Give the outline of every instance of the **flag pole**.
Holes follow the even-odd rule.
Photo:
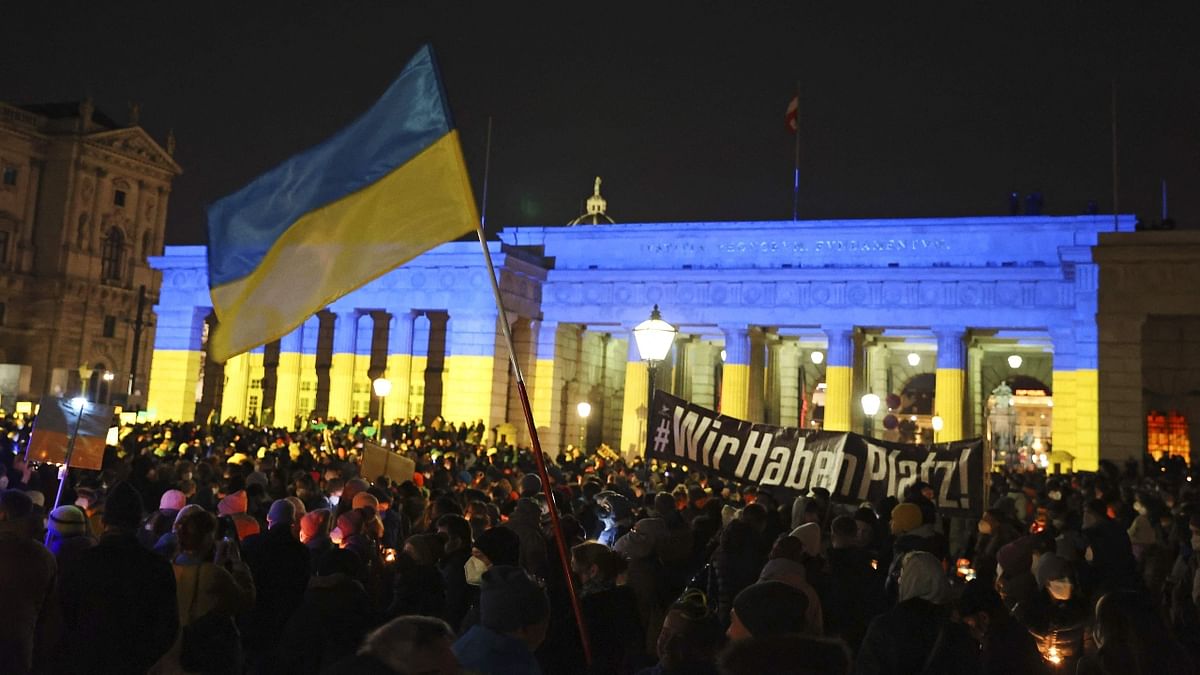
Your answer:
[[[586,662],[589,666],[593,663],[591,648],[582,609],[571,573],[570,562],[548,475],[544,456],[533,417],[525,380],[517,360],[508,319],[485,233],[492,127],[492,118],[488,119],[481,217],[477,224],[477,232],[499,316],[499,322],[516,382],[525,420],[530,436],[536,467],[546,498],[559,557],[578,628]]]
[[[798,217],[799,189],[800,183],[800,167],[799,163],[800,159],[800,95],[799,84],[797,81],[796,94],[796,100],[797,104],[795,121],[794,140],[794,175],[793,198],[793,222],[798,222]]]
[[[65,485],[69,478],[69,473],[70,463],[74,450],[79,430],[87,403],[85,402],[80,405],[73,430],[69,437],[63,464],[59,473],[59,482],[56,494],[51,511],[57,508],[60,504]],[[48,547],[50,543],[50,531],[48,528],[44,544]]]

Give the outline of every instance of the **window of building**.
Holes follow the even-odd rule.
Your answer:
[[[116,316],[108,315],[104,317],[103,330],[103,337],[107,338],[111,338],[115,336],[117,320]]]
[[[250,380],[249,387],[251,389],[263,389],[263,378],[256,378]]]
[[[124,240],[123,233],[117,228],[112,228],[109,232],[104,241],[102,252],[102,279],[107,280],[120,280],[122,276]]]
[[[7,304],[0,302],[0,325],[4,325],[5,319],[6,309],[6,305]]]
[[[126,191],[117,188],[114,192],[113,201],[114,205],[121,207],[124,207],[126,203]]]
[[[9,187],[14,187],[17,185],[18,171],[17,167],[4,167],[2,174],[2,185]]]
[[[9,232],[4,230],[0,230],[0,265],[7,264],[9,261],[8,251],[9,247]]]

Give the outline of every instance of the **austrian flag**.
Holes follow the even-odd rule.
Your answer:
[[[798,129],[798,94],[792,98],[787,107],[785,117],[785,125],[789,132],[796,133]]]

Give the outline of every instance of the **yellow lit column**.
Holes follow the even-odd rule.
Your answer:
[[[224,386],[222,396],[220,419],[224,420],[232,418],[240,421],[245,419],[248,382],[250,367],[250,358],[248,352],[232,357],[224,363]]]
[[[329,394],[328,417],[344,422],[352,419],[352,397],[357,329],[359,314],[356,310],[337,312],[334,330],[333,346],[329,376]]]
[[[147,409],[154,412],[156,418],[162,420],[192,421],[195,413],[197,387],[203,360],[202,341],[205,316],[210,309],[201,310],[191,307],[177,310],[160,306],[155,308],[156,319],[155,336],[148,387]]]
[[[751,344],[748,327],[744,326],[721,326],[721,330],[724,335],[725,360],[722,366],[722,381],[720,403],[720,413],[741,419],[749,419],[750,375],[750,352]]]
[[[392,384],[392,390],[384,401],[385,424],[390,420],[410,418],[410,412],[408,408],[410,392],[411,372],[413,358],[414,314],[410,311],[392,314],[389,323],[386,377]]]
[[[276,369],[276,385],[274,406],[275,410],[275,426],[289,428],[294,428],[299,393],[301,369],[301,357],[304,326],[302,325],[280,339],[280,347],[278,363]]]
[[[853,326],[822,326],[828,342],[826,360],[826,386],[823,430],[851,432],[852,416],[852,405]]]
[[[1099,459],[1099,408],[1097,358],[1098,352],[1094,327],[1077,321],[1073,328],[1063,328],[1052,331],[1054,354],[1052,390],[1053,409],[1052,418],[1052,450],[1069,452],[1073,458],[1072,469],[1087,471],[1097,471]]]
[[[631,332],[627,335],[628,345],[628,355],[625,372],[625,381],[619,453],[626,458],[633,458],[643,453],[647,432],[645,424],[648,393],[648,366],[641,358]]]
[[[456,424],[481,420],[489,430],[494,425],[493,392],[496,385],[496,356],[507,359],[507,355],[498,344],[499,330],[496,314],[483,313],[470,315],[454,314],[450,319],[447,326],[445,369],[445,390],[443,394],[442,416],[449,422]]]
[[[561,376],[555,360],[557,344],[558,323],[554,321],[532,321],[530,327],[531,334],[536,341],[535,350],[535,359],[531,374],[526,372],[528,393],[530,397],[534,421],[537,425],[539,441],[544,451],[556,455],[561,445],[559,434],[560,425],[555,422],[560,421],[562,398],[556,393],[561,391],[559,383]],[[522,421],[513,421],[518,427],[523,426]]]
[[[937,364],[935,379],[935,415],[940,416],[943,422],[943,429],[935,435],[938,442],[960,441],[963,437],[963,411],[965,394],[966,354],[964,339],[966,331],[961,327],[935,327],[934,331],[938,341]]]

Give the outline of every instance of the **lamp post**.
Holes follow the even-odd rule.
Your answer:
[[[112,392],[111,390],[112,384],[115,378],[115,373],[106,369],[102,375],[103,385],[102,385],[105,389],[105,404],[111,404]],[[96,398],[99,399],[99,395],[97,394]]]
[[[374,392],[379,399],[379,417],[380,421],[379,430],[379,438],[381,441],[385,440],[386,419],[384,411],[385,399],[391,392],[392,388],[392,383],[386,378],[380,377],[373,380],[372,385]]]
[[[581,452],[586,452],[586,439],[587,423],[591,410],[591,404],[585,401],[577,404],[577,413],[581,419],[580,426],[580,446]]]
[[[655,304],[649,318],[636,326],[632,331],[641,359],[647,363],[648,373],[648,387],[646,412],[647,430],[646,439],[648,442],[650,413],[652,406],[656,371],[658,364],[666,358],[677,334],[675,327],[663,320],[657,304]]]
[[[864,415],[864,425],[863,436],[871,436],[873,432],[873,417],[879,410],[881,401],[879,396],[872,393],[869,393],[862,396],[860,401]]]
[[[936,445],[938,433],[944,428],[944,421],[942,417],[938,415],[936,415],[931,418],[931,424],[933,431],[933,441]]]
[[[93,370],[86,362],[78,368],[78,373],[80,377],[80,397],[86,400],[89,396],[90,380]]]

